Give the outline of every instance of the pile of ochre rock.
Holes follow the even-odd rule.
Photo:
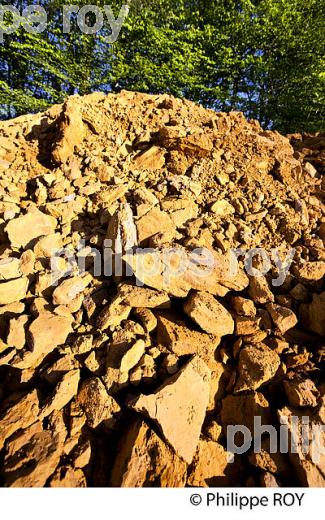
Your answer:
[[[273,450],[266,430],[258,453],[249,445],[243,454],[232,456],[227,435],[230,426],[244,425],[252,438],[257,435],[254,419],[280,433],[284,424],[291,433],[294,417],[299,427],[307,417],[311,430],[325,423],[324,359],[325,355],[325,210],[325,137],[292,135],[287,138],[247,121],[241,113],[217,113],[167,95],[153,96],[123,91],[117,95],[75,96],[41,114],[23,116],[0,125],[0,486],[141,486],[325,486],[325,455],[317,458],[298,435],[296,450]],[[201,263],[207,255],[215,261],[209,268]],[[229,268],[235,251],[236,271]],[[236,443],[243,444],[237,433]]]

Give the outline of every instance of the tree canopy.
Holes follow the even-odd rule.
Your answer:
[[[98,90],[106,92],[126,89],[152,93],[164,92],[194,100],[217,110],[242,110],[248,118],[258,119],[265,128],[275,128],[283,132],[324,130],[325,107],[325,0],[131,0],[129,12],[116,42],[107,44],[110,27],[106,19],[103,28],[94,34],[83,34],[73,17],[71,33],[64,33],[62,29],[62,10],[67,0],[39,0],[36,4],[43,6],[47,13],[47,28],[41,34],[31,34],[22,25],[11,34],[4,34],[0,50],[0,117],[6,118],[23,113],[41,110],[51,104],[63,101],[67,95],[76,93],[83,94]],[[108,0],[74,0],[71,4],[82,6],[90,3],[102,9],[109,3],[116,17],[124,1]],[[13,0],[1,3],[11,5],[21,10],[33,2],[26,0]],[[90,15],[87,23],[91,24],[95,21]]]

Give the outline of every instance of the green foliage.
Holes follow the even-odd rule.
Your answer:
[[[276,128],[282,132],[324,130],[325,110],[325,0],[209,0],[131,0],[129,15],[124,23],[118,39],[114,44],[106,44],[105,37],[110,32],[108,23],[96,35],[84,35],[75,24],[72,33],[64,34],[62,30],[62,8],[66,0],[39,0],[48,13],[48,27],[42,34],[30,34],[20,27],[14,34],[5,36],[4,43],[0,47],[0,116],[4,118],[30,111],[42,110],[49,104],[60,102],[68,95],[89,93],[95,90],[114,91],[123,88],[153,93],[167,92],[177,96],[187,97],[217,110],[242,110],[250,118],[258,119],[266,128]],[[100,8],[109,3],[117,16],[123,0],[91,0]],[[25,0],[6,2],[21,8],[32,3]],[[87,5],[87,0],[75,0],[70,4]]]

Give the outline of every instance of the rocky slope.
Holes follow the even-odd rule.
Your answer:
[[[297,451],[286,454],[272,451],[267,433],[257,454],[252,449],[231,459],[227,446],[227,426],[244,425],[254,438],[254,417],[277,431],[294,416],[300,425],[307,416],[310,426],[324,425],[325,411],[324,358],[325,348],[325,211],[325,136],[292,135],[287,138],[275,132],[263,131],[257,122],[247,122],[241,113],[221,114],[173,97],[122,92],[117,95],[94,94],[82,98],[75,96],[43,113],[0,123],[0,441],[1,485],[8,486],[142,486],[325,486],[325,456],[316,459],[299,441]],[[235,253],[236,273],[229,267]],[[206,253],[213,263],[206,272]]]

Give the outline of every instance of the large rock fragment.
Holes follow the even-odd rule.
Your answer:
[[[100,330],[104,330],[110,327],[114,327],[121,324],[121,322],[127,319],[133,307],[123,303],[123,298],[118,295],[111,301],[109,305],[105,306],[99,315],[97,319],[97,326]]]
[[[225,435],[227,436],[227,426],[238,426],[242,425],[247,427],[253,438],[255,433],[254,424],[256,418],[260,419],[262,425],[272,424],[268,401],[266,399],[259,391],[245,395],[229,395],[222,400],[221,420]],[[242,444],[242,437],[239,431],[235,438],[235,443],[239,448]]]
[[[74,468],[67,466],[63,466],[56,469],[54,474],[49,483],[49,487],[66,488],[82,488],[87,487],[87,483],[85,475],[81,468]]]
[[[54,472],[60,460],[63,450],[63,440],[60,434],[50,430],[36,430],[31,428],[29,432],[23,432],[9,443],[8,450],[4,462],[4,473],[8,487],[44,487],[48,479]]]
[[[143,287],[136,286],[132,285],[122,284],[119,288],[118,295],[121,299],[123,304],[131,307],[135,307],[158,308],[165,308],[170,306],[170,299],[167,293],[163,291],[159,291]]]
[[[77,379],[77,375],[75,372],[80,366],[80,364],[76,358],[72,355],[64,355],[56,360],[54,363],[45,366],[41,371],[41,377],[45,379],[49,384],[54,385],[58,385],[63,380],[63,376],[71,371],[73,375],[72,377]],[[69,382],[69,379],[64,381]]]
[[[145,342],[141,339],[139,339],[131,346],[123,356],[121,360],[120,369],[121,373],[127,373],[138,363],[145,352]]]
[[[129,404],[132,408],[147,415],[158,424],[165,438],[179,456],[187,462],[191,463],[196,450],[209,399],[209,393],[210,371],[204,363],[198,356],[194,356],[179,372],[167,380],[153,395],[142,395]]]
[[[40,238],[35,245],[33,250],[36,258],[51,258],[58,251],[62,248],[62,239],[61,234],[55,233]]]
[[[111,427],[114,423],[116,419],[116,415],[120,412],[120,408],[118,404],[107,392],[104,385],[98,377],[88,379],[83,382],[76,398],[77,403],[85,413],[87,418],[87,423],[91,428],[95,428],[103,423],[106,426]]]
[[[144,421],[137,418],[126,431],[121,440],[112,471],[111,478],[111,485],[115,487],[181,487],[185,486],[186,480],[186,471],[187,467],[186,463],[175,454]]]
[[[2,404],[2,409],[0,412],[0,448],[1,450],[6,439],[19,429],[26,428],[36,421],[39,410],[39,402],[37,392],[38,391],[34,390],[22,396],[18,396],[12,402],[9,400]]]
[[[124,185],[110,185],[106,186],[94,195],[94,201],[96,205],[107,207],[113,206],[118,200],[122,199],[128,190],[128,186],[123,184]]]
[[[190,317],[206,332],[220,337],[228,334],[232,334],[234,330],[234,322],[232,316],[211,294],[202,292],[193,292],[184,303],[184,312]]]
[[[80,377],[80,370],[72,370],[64,374],[62,378],[58,383],[53,393],[47,400],[40,414],[41,418],[47,417],[51,413],[56,410],[60,410],[77,394]]]
[[[164,166],[165,162],[165,151],[156,146],[152,146],[144,152],[139,155],[135,157],[130,165],[130,170],[141,170],[145,169],[151,171],[160,170]]]
[[[9,322],[7,341],[8,347],[14,347],[17,349],[21,349],[25,346],[26,340],[25,327],[28,321],[28,316],[23,314],[16,318],[12,318]]]
[[[157,319],[154,314],[150,309],[141,307],[139,308],[137,307],[133,309],[133,313],[136,318],[138,318],[147,333],[153,332],[156,329],[157,325]]]
[[[256,309],[254,304],[252,300],[247,299],[240,296],[234,296],[231,300],[231,305],[234,310],[238,316],[249,317],[255,317],[256,313]]]
[[[53,295],[53,303],[56,305],[66,305],[70,303],[75,298],[88,286],[92,279],[91,275],[82,276],[75,276],[71,278],[65,280],[54,290]]]
[[[303,325],[311,331],[321,335],[325,336],[325,292],[318,294],[314,294],[311,304],[302,304],[300,307],[300,314]]]
[[[20,258],[20,269],[23,275],[27,276],[33,273],[34,269],[35,261],[35,257],[34,252],[30,249],[26,249],[22,254]]]
[[[219,443],[208,440],[200,439],[198,446],[198,450],[194,460],[193,467],[189,474],[187,482],[188,485],[196,487],[226,487],[233,486],[239,483],[240,468],[237,461],[232,461],[232,454],[227,452]]]
[[[321,280],[325,275],[325,261],[313,261],[315,262],[309,261],[311,262],[306,262],[294,268],[294,273],[299,280],[304,281],[311,282]]]
[[[226,200],[219,200],[212,204],[210,211],[214,213],[217,216],[222,217],[226,217],[235,213],[235,210],[233,206]]]
[[[68,335],[72,330],[72,317],[67,317],[59,316],[47,311],[42,311],[36,319],[31,324],[28,331],[28,341],[32,349],[32,350],[20,350],[15,357],[10,363],[14,367],[22,369],[26,369],[34,367],[41,363],[45,357],[60,345],[64,344]]]
[[[215,295],[223,296],[231,290],[241,291],[248,286],[248,278],[243,271],[239,268],[232,272],[231,266],[232,259],[228,256],[219,254],[204,248],[192,251],[179,247],[160,250],[149,250],[138,251],[134,254],[128,254],[124,256],[124,260],[140,282],[156,289],[165,291],[176,297],[185,297],[191,289],[208,292]]]
[[[243,316],[235,316],[235,331],[236,335],[241,336],[257,334],[261,332],[260,326],[261,318],[254,316],[255,317]]]
[[[229,366],[226,366],[222,363],[213,359],[207,359],[204,357],[203,359],[211,370],[210,389],[210,396],[207,410],[215,413],[216,409],[219,405],[220,400],[225,397],[226,393],[226,389],[232,374],[232,372]]]
[[[268,304],[266,307],[271,316],[274,323],[281,333],[284,334],[290,329],[296,325],[298,321],[296,316],[292,310],[282,306],[275,304]]]
[[[6,230],[12,247],[18,249],[22,247],[25,248],[32,241],[44,235],[49,235],[53,233],[57,224],[56,218],[43,213],[37,209],[33,209],[33,211],[30,211],[23,216],[14,219],[9,222],[6,227]]]
[[[261,447],[256,453],[252,452],[249,455],[249,462],[253,465],[259,468],[272,474],[278,475],[287,478],[292,478],[291,469],[287,459],[287,454],[282,454],[280,451],[280,447],[278,447],[278,450],[274,452],[274,448],[271,443],[269,437],[264,437],[261,442]]]
[[[290,405],[293,406],[304,406],[313,407],[317,406],[317,404],[319,397],[319,393],[313,381],[309,379],[295,379],[291,380],[287,380],[283,382],[285,391]]]
[[[286,430],[286,434],[288,439],[288,451],[290,459],[300,484],[306,487],[325,487],[325,457],[324,452],[325,438],[323,418],[320,411],[311,413],[294,408],[284,407],[278,411],[278,416],[281,423],[281,428]],[[308,429],[306,427],[307,423]]]
[[[18,258],[10,257],[8,258],[4,258],[0,259],[0,281],[6,281],[18,278],[22,275],[22,273],[20,269],[20,261]]]
[[[174,236],[175,232],[175,226],[173,222],[167,213],[160,210],[156,208],[154,208],[145,215],[139,219],[136,223],[137,230],[138,234],[138,238],[140,245],[150,238],[158,233],[167,234]]]
[[[239,356],[239,361],[238,366],[239,376],[235,388],[235,393],[247,390],[257,390],[260,386],[274,377],[280,365],[280,359],[277,353],[262,343],[255,345],[249,345],[241,349]]]
[[[118,255],[117,257],[110,255],[107,257],[105,269],[105,273],[113,272],[117,275],[122,275],[122,269],[121,258],[119,255],[123,253],[127,252],[137,245],[137,230],[135,224],[132,210],[129,204],[125,203],[120,203],[119,207],[110,220],[108,226],[106,238],[106,243],[108,250],[110,249],[113,254]],[[109,265],[110,262],[111,264],[114,257],[114,265]]]
[[[274,301],[274,296],[272,292],[269,287],[267,280],[264,276],[251,276],[249,282],[249,286],[248,291],[250,296],[255,303],[262,304]]]
[[[198,214],[198,205],[192,200],[187,198],[169,197],[165,197],[161,203],[161,207],[163,210],[168,212],[176,228],[180,228],[190,220],[196,218]]]
[[[203,133],[195,132],[188,135],[184,134],[178,127],[164,127],[160,129],[158,136],[159,142],[163,144],[168,149],[174,149],[189,157],[203,157],[209,154],[213,147],[213,144],[209,137]],[[175,131],[179,130],[178,135]]]
[[[64,164],[73,152],[75,147],[81,144],[84,137],[85,131],[80,110],[75,98],[72,97],[66,101],[57,122],[58,128],[58,137],[53,146],[52,155],[53,161],[58,164]]]
[[[145,352],[145,342],[141,339],[134,342],[134,335],[129,333],[126,329],[115,333],[113,341],[108,344],[105,368],[102,378],[107,390],[111,393],[118,391],[121,388],[126,385],[129,377],[129,371],[139,360]]]
[[[59,345],[64,344],[68,335],[72,330],[71,326],[72,322],[72,318],[59,316],[46,311],[44,311],[33,321],[29,328],[29,333],[30,343],[33,349],[33,352],[38,352],[51,351]]]
[[[158,343],[166,346],[174,353],[178,356],[193,354],[197,354],[205,360],[210,357],[214,357],[215,352],[220,342],[220,337],[208,334],[191,329],[183,320],[175,318],[172,314],[158,314],[158,329],[157,333]]]
[[[14,302],[19,301],[25,298],[27,293],[29,282],[27,277],[22,277],[16,279],[0,283],[0,305],[5,305],[10,304]]]

